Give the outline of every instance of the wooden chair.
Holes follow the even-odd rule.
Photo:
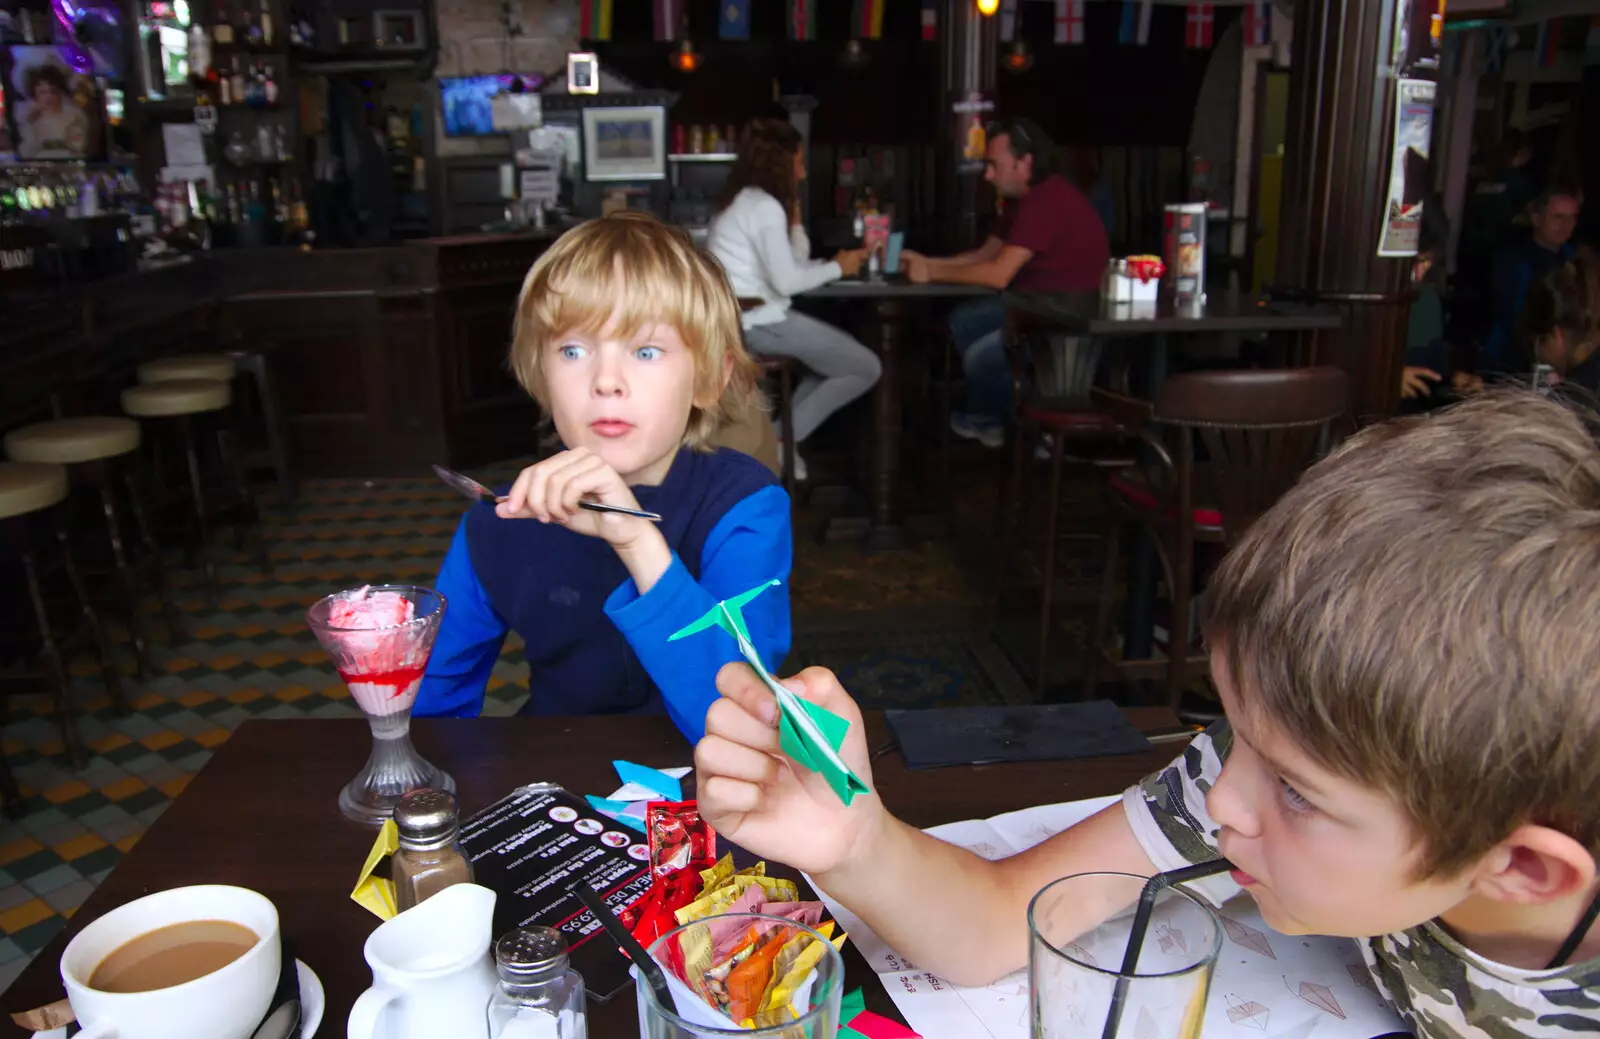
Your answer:
[[[1191,373],[1175,376],[1163,383],[1153,404],[1101,389],[1094,392],[1095,403],[1144,444],[1147,456],[1144,465],[1110,472],[1105,484],[1110,515],[1103,578],[1085,668],[1085,692],[1095,695],[1101,663],[1107,663],[1130,688],[1140,681],[1163,681],[1166,703],[1175,709],[1187,681],[1206,672],[1207,658],[1194,648],[1190,636],[1198,544],[1231,546],[1259,515],[1272,506],[1328,447],[1330,431],[1345,415],[1350,397],[1347,375],[1335,367]],[[1166,659],[1122,660],[1108,640],[1122,532],[1130,523],[1150,536],[1169,592],[1170,611]]]
[[[1066,335],[1018,310],[1007,313],[1003,340],[1013,375],[1014,401],[1011,464],[998,501],[996,580],[991,602],[991,619],[996,615],[1012,570],[1019,561],[1030,562],[1039,585],[1038,644],[1034,686],[1036,696],[1044,692],[1057,575],[1057,550],[1064,535],[1060,529],[1063,474],[1068,466],[1086,469],[1131,466],[1133,459],[1115,419],[1095,407],[1091,395],[1105,342],[1084,336]],[[1022,538],[1022,547],[1037,539],[1041,547],[1036,559],[1018,548],[1021,516],[1029,511],[1028,463],[1047,436],[1049,440],[1049,467],[1045,485],[1045,515],[1036,539]]]
[[[768,357],[753,354],[761,366],[766,380],[776,391],[782,455],[782,484],[793,500],[797,490],[794,476],[796,447],[793,435],[793,396],[795,363],[792,358],[781,356]],[[766,305],[763,299],[740,296],[739,303],[742,314]]]

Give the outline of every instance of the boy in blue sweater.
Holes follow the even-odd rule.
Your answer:
[[[690,740],[701,738],[719,667],[741,657],[726,633],[669,645],[667,636],[717,603],[774,578],[787,579],[793,557],[789,498],[767,468],[746,454],[708,446],[729,408],[756,399],[756,365],[742,344],[738,303],[717,263],[694,248],[687,234],[640,213],[622,213],[581,225],[558,240],[529,270],[517,306],[510,362],[519,380],[549,414],[565,450],[522,471],[500,504],[471,507],[458,527],[436,585],[449,604],[415,708],[415,715],[476,715],[508,629],[525,640],[530,690],[524,716],[666,712]],[[785,585],[753,601],[744,613],[756,651],[775,667],[789,651],[790,617]],[[580,509],[582,499],[659,513],[661,522]]]

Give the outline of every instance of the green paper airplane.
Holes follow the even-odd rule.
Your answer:
[[[715,627],[720,627],[734,637],[741,654],[773,693],[780,707],[780,741],[783,751],[797,763],[821,775],[845,805],[849,805],[857,794],[867,792],[868,788],[847,766],[837,752],[849,728],[848,722],[822,707],[802,699],[775,680],[766,668],[752,644],[741,612],[742,607],[780,581],[774,580],[716,605],[702,617],[671,635],[669,642]]]

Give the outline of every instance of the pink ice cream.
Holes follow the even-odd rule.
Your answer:
[[[335,663],[357,703],[370,715],[391,715],[410,710],[416,698],[432,644],[419,645],[427,631],[426,626],[411,623],[415,618],[415,604],[403,594],[390,591],[370,591],[370,585],[338,595],[330,604],[327,624],[340,631],[328,633],[325,638],[335,638],[342,652],[334,653]]]

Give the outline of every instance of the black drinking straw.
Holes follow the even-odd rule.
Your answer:
[[[675,1004],[664,974],[659,965],[610,910],[587,883],[581,882],[567,888],[572,893],[577,895],[621,949],[640,971],[654,992],[658,1002],[664,1009],[674,1009]]]
[[[1127,996],[1130,980],[1136,969],[1156,899],[1160,892],[1175,885],[1215,875],[1233,869],[1233,864],[1224,858],[1157,874],[1149,879],[1141,891],[1130,930],[1129,939],[1102,1034],[1102,1039],[1115,1039]]]

